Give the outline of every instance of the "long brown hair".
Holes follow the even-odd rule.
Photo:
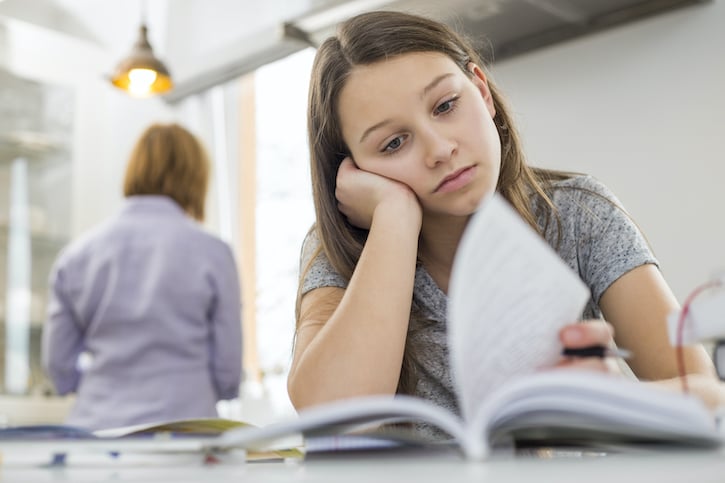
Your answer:
[[[197,220],[203,221],[205,212],[205,203],[208,185],[210,162],[202,143],[190,132],[179,124],[152,124],[141,134],[130,155],[125,174],[124,185],[124,196],[143,195],[164,195],[169,197],[182,207],[184,211]]]
[[[437,52],[448,56],[466,75],[470,76],[467,66],[471,61],[484,69],[484,63],[469,40],[445,25],[423,17],[394,11],[380,11],[361,14],[342,23],[338,28],[337,35],[324,41],[318,50],[313,64],[308,103],[308,127],[313,197],[316,215],[316,230],[322,250],[334,268],[346,279],[350,279],[369,232],[351,225],[337,208],[335,189],[338,168],[349,151],[343,139],[338,113],[339,95],[351,71],[355,66],[371,64],[409,53],[422,52]],[[537,225],[537,214],[532,211],[531,196],[538,196],[544,203],[537,204],[553,210],[553,204],[544,189],[547,181],[562,178],[563,174],[531,168],[526,163],[520,139],[502,95],[490,78],[489,85],[496,113],[494,120],[501,142],[501,167],[497,189],[532,227],[541,231]],[[414,349],[407,342],[398,392],[412,392],[414,388]],[[299,321],[299,298],[298,293],[297,316]],[[414,309],[413,318],[420,318]],[[302,272],[303,279],[309,265]]]

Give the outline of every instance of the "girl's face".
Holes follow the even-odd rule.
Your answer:
[[[339,111],[343,137],[358,168],[407,184],[417,195],[425,214],[466,216],[474,212],[483,196],[494,191],[500,171],[500,140],[493,121],[495,110],[485,76],[478,66],[468,64],[473,76],[469,77],[447,56],[437,53],[411,53],[373,64],[354,68],[340,94]]]

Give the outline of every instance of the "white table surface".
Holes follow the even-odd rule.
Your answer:
[[[207,483],[226,482],[302,482],[369,483],[409,481],[418,483],[435,482],[457,483],[485,481],[489,482],[584,483],[654,482],[669,483],[725,482],[725,450],[700,450],[686,451],[664,450],[645,452],[610,454],[598,452],[558,451],[554,453],[541,449],[536,456],[503,454],[496,455],[483,462],[465,462],[458,454],[408,453],[391,453],[365,456],[338,454],[319,459],[266,462],[253,462],[205,466],[196,464],[151,464],[139,466],[85,466],[58,468],[0,468],[0,481],[5,482],[201,482]]]

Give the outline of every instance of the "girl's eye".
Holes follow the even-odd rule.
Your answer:
[[[402,144],[403,141],[401,136],[400,136],[398,137],[397,137],[392,140],[384,147],[383,152],[388,153],[393,152],[400,148]]]
[[[447,112],[451,111],[455,108],[455,104],[458,99],[459,98],[455,97],[444,102],[435,107],[434,114],[443,114]]]

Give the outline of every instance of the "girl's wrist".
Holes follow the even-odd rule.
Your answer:
[[[373,216],[373,220],[388,221],[396,226],[403,227],[407,226],[419,233],[422,223],[422,209],[417,199],[413,193],[408,193],[394,198],[388,198],[380,202],[375,208]]]

